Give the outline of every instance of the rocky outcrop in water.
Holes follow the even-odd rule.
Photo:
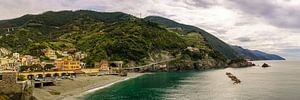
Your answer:
[[[255,64],[251,62],[245,61],[243,62],[238,62],[230,64],[229,65],[228,67],[234,68],[238,68],[245,67],[255,66]]]
[[[265,63],[261,66],[264,67],[269,67],[271,66]]]
[[[240,84],[241,83],[240,79],[239,79],[231,73],[230,72],[226,72],[226,75],[233,81],[235,82],[232,84]]]

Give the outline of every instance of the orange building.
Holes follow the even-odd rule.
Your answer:
[[[80,66],[80,61],[75,61],[71,58],[73,57],[65,57],[62,59],[55,60],[54,64],[56,67],[56,69],[61,70],[74,70],[81,69]]]

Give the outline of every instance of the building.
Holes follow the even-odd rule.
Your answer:
[[[25,66],[30,65],[30,61],[34,58],[33,57],[29,55],[25,55],[21,57],[20,56],[20,60],[21,66]]]
[[[83,69],[86,67],[86,63],[82,62],[80,62],[80,66],[82,70]]]
[[[9,70],[13,71],[16,70],[15,64],[16,66],[16,61],[14,59],[4,58],[0,58],[0,70]]]
[[[20,65],[23,66],[27,66],[35,64],[41,64],[41,62],[39,58],[36,58],[32,56],[28,55],[25,55],[19,58],[21,59],[18,61],[20,61]]]
[[[44,52],[45,56],[49,58],[50,59],[54,60],[57,59],[57,55],[56,55],[55,51],[50,48],[48,48],[44,50]]]
[[[77,61],[73,60],[73,58],[69,56],[67,57],[62,58],[64,59],[59,59],[55,60],[54,65],[55,65],[57,70],[74,70],[81,69],[80,62],[81,61]]]
[[[0,48],[0,57],[4,57],[10,55],[11,53],[12,52],[5,48]]]
[[[191,52],[198,52],[200,50],[197,48],[192,47],[188,47],[185,49]]]
[[[80,52],[76,52],[74,56],[75,56],[76,59],[81,60],[79,59],[83,59],[88,56],[87,55],[87,54]]]
[[[95,62],[95,68],[99,68],[100,71],[109,71],[109,62],[106,60],[102,60],[99,62]]]
[[[19,59],[20,58],[20,54],[18,53],[13,53],[13,58],[15,59]]]

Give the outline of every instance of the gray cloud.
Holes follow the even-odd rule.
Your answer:
[[[235,39],[241,42],[249,42],[254,41],[250,39],[252,38],[244,37],[240,37]]]
[[[184,4],[185,3],[192,6],[199,7],[207,8],[211,6],[216,5],[216,1],[214,0],[184,0]]]
[[[283,4],[278,2],[278,0],[231,0],[231,5],[227,5],[231,8],[239,9],[240,10],[249,15],[258,17],[262,18],[272,25],[282,28],[290,28],[295,29],[300,28],[300,9],[297,8],[293,6],[286,6]],[[284,0],[281,2],[290,2],[285,0]]]
[[[297,0],[222,0],[0,0],[0,20],[19,17],[26,14],[36,14],[51,10],[53,11],[66,10],[76,10],[83,9],[101,11],[119,11],[131,14],[137,16],[145,17],[151,15],[155,15],[169,18],[178,22],[197,26],[209,32],[228,43],[242,46],[251,49],[255,49],[291,57],[296,55],[300,55],[300,44],[299,40],[300,36],[300,10],[296,9],[295,4],[300,4]],[[296,1],[296,3],[292,3]],[[299,30],[295,29],[299,28]]]
[[[280,53],[279,51],[277,54],[287,57],[291,59],[295,59],[300,60],[300,51],[299,53],[300,49],[298,48],[294,48],[292,49],[280,49]]]

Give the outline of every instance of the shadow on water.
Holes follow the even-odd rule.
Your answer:
[[[129,100],[127,99],[134,100],[138,100],[142,98],[149,100],[154,100],[163,99],[163,94],[167,94],[167,90],[176,88],[180,83],[181,80],[183,80],[188,77],[192,77],[194,73],[200,73],[196,71],[189,71],[187,72],[160,72],[152,74],[147,74],[140,77],[119,83],[116,84],[110,87],[100,90],[88,95],[83,99],[88,100],[118,100],[122,99],[123,100]]]

